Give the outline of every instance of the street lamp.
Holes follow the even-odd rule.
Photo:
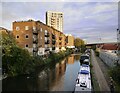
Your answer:
[[[118,62],[117,63],[119,62],[120,58],[120,31],[118,27],[117,32],[117,38],[118,50],[117,48],[118,53],[117,54],[118,58]]]

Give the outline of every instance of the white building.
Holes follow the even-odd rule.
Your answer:
[[[54,28],[62,32],[63,32],[63,13],[62,12],[58,12],[48,11],[46,13],[46,24],[53,27]]]

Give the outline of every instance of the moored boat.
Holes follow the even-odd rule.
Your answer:
[[[91,82],[90,69],[89,65],[83,64],[80,66],[80,69],[78,73],[78,78],[76,80],[75,92],[80,91],[91,91],[92,90],[91,86]]]

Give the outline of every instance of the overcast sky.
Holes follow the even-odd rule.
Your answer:
[[[64,33],[67,34],[71,34],[76,37],[79,37],[83,39],[88,43],[101,42],[115,42],[117,37],[116,32],[117,27],[118,29],[118,3],[116,2],[73,2],[75,3],[71,2],[2,2],[2,26],[8,29],[12,30],[12,22],[15,21],[26,20],[30,19],[39,20],[45,23],[45,15],[46,11],[54,11],[63,12],[64,16],[64,20],[63,18],[64,24]],[[64,1],[66,0],[62,0]]]

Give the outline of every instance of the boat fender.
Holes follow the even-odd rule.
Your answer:
[[[77,83],[78,85],[79,83],[79,78],[76,79]]]

